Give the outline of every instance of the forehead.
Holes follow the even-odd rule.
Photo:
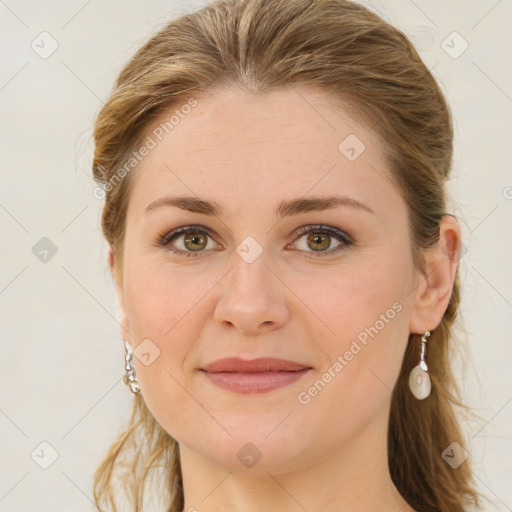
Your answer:
[[[297,155],[305,154],[331,160],[339,156],[338,144],[343,136],[353,133],[363,140],[371,137],[374,146],[377,142],[377,136],[357,122],[348,112],[343,111],[325,91],[317,87],[294,86],[275,90],[261,94],[256,94],[234,87],[223,87],[204,91],[193,99],[198,103],[180,121],[172,130],[176,144],[181,140],[180,134],[185,138],[190,137],[190,131],[194,132],[193,140],[180,147],[180,155],[203,152],[228,152],[235,149],[239,151],[253,151],[255,147],[262,147],[267,150],[274,149],[284,156],[289,151]],[[169,112],[162,115],[154,125],[158,126],[169,117]],[[181,105],[177,105],[170,110],[179,110]],[[207,145],[215,142],[215,147]],[[326,155],[325,150],[330,148]]]
[[[275,200],[310,193],[320,195],[334,192],[351,194],[366,202],[380,203],[389,200],[389,194],[397,194],[390,185],[389,173],[385,167],[379,136],[366,127],[352,115],[350,110],[341,108],[326,91],[315,87],[296,86],[257,95],[235,87],[212,89],[185,97],[161,114],[145,133],[154,146],[138,165],[131,199],[142,207],[164,192],[188,193],[193,195],[213,197],[222,202],[222,196],[236,190],[240,209],[249,196],[260,201],[264,199],[274,206]]]

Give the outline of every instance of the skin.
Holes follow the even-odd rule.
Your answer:
[[[146,338],[161,352],[148,366],[135,357],[135,368],[145,401],[159,424],[180,443],[186,510],[252,512],[267,510],[323,512],[412,511],[392,484],[387,466],[386,435],[392,389],[397,379],[409,334],[435,330],[447,308],[456,272],[461,234],[456,220],[448,215],[441,220],[439,245],[426,253],[426,273],[415,270],[411,256],[406,203],[392,184],[383,159],[378,135],[355,120],[347,111],[334,110],[324,91],[303,86],[290,90],[280,90],[258,97],[234,87],[194,95],[199,104],[142,160],[134,174],[127,216],[123,261],[116,261],[112,250],[109,261],[116,283],[119,316],[124,336],[135,349]],[[250,359],[267,356],[293,360],[313,367],[309,374],[292,384],[263,394],[238,394],[215,387],[197,368],[227,355]],[[309,389],[348,350],[358,334],[378,320],[397,302],[402,308],[307,404],[299,403],[298,394]],[[274,211],[281,201],[304,197],[330,196],[336,192],[367,204],[374,213],[345,205],[278,218]],[[195,253],[180,235],[171,244],[194,255],[190,257],[173,253],[153,240],[179,226],[200,225],[212,233]],[[144,211],[151,202],[168,194],[190,196],[217,202],[224,210],[220,217],[163,206]],[[321,232],[332,244],[326,249],[315,245],[315,237],[294,234],[298,227],[319,224],[331,226],[349,235],[354,244],[336,252],[341,242]],[[337,147],[350,134],[356,134],[367,148],[355,161],[349,161]],[[235,250],[248,235],[259,243],[263,252],[249,264]],[[253,467],[244,466],[236,454],[250,441],[262,455]],[[168,112],[153,125],[170,117]]]

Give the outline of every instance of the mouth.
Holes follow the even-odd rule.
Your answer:
[[[262,358],[251,360],[245,360],[237,358],[227,358],[213,362],[200,370],[213,384],[222,389],[242,394],[265,393],[291,384],[302,378],[306,374],[313,368],[296,362],[272,358]]]

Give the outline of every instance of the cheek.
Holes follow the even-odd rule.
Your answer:
[[[198,274],[196,269],[183,267],[178,270],[160,257],[157,262],[148,257],[141,265],[132,255],[132,260],[126,262],[125,283],[125,301],[135,353],[135,368],[145,401],[158,422],[172,434],[169,428],[192,421],[197,405],[185,391],[188,387],[187,380],[190,368],[185,366],[189,355],[193,350],[207,319],[213,315],[212,305],[208,299],[208,294],[219,280],[218,275]],[[143,358],[137,358],[137,345],[146,343],[157,355],[148,366]],[[175,416],[176,403],[184,410],[178,422]]]
[[[160,256],[157,258],[147,258],[145,262],[139,257],[140,264],[134,259],[133,263],[126,266],[125,283],[126,307],[132,333],[135,340],[147,337],[154,338],[157,344],[164,344],[165,340],[174,338],[174,331],[186,325],[189,329],[195,324],[189,320],[201,310],[200,303],[214,286],[217,280],[214,276],[205,273],[199,274],[191,268],[177,268],[171,265]]]
[[[344,270],[340,278],[325,283],[321,301],[311,308],[320,312],[321,318],[333,333],[322,342],[322,347],[327,359],[325,367],[326,372],[337,360],[338,356],[342,356],[343,370],[339,372],[339,392],[345,394],[349,388],[352,396],[388,396],[398,376],[409,333],[408,305],[408,285],[406,279],[409,262],[406,255],[394,254],[387,257],[381,253],[379,258],[369,264],[354,265],[349,269]]]
[[[336,434],[345,439],[357,435],[361,428],[383,412],[390,400],[393,388],[399,373],[408,336],[407,308],[399,287],[388,272],[380,272],[377,279],[378,268],[374,267],[373,276],[367,267],[366,273],[355,274],[326,288],[325,301],[318,305],[320,311],[325,312],[324,321],[336,333],[318,341],[323,351],[323,364],[314,377],[301,388],[302,394],[299,398],[300,407],[310,416],[323,417],[337,429]]]
[[[326,275],[324,280],[316,279],[314,283],[302,283],[302,295],[311,297],[312,308],[318,315],[334,332],[338,339],[345,339],[353,337],[377,321],[391,309],[387,316],[398,317],[395,313],[397,309],[404,309],[407,294],[403,276],[398,277],[400,267],[405,269],[405,262],[401,261],[392,262],[388,259],[380,258],[370,263],[358,263],[342,268],[338,273]],[[400,305],[393,308],[394,303]],[[316,290],[312,295],[311,290]]]
[[[177,437],[189,425],[195,422],[194,412],[196,408],[185,390],[187,386],[184,374],[184,363],[195,339],[199,338],[199,325],[193,319],[198,310],[194,309],[201,295],[201,288],[193,285],[178,272],[167,271],[158,265],[148,262],[142,271],[135,266],[127,267],[125,286],[126,305],[135,352],[134,365],[146,405],[158,423],[171,435]],[[145,343],[149,347],[149,352],[157,356],[151,358],[149,365],[143,357],[136,357]],[[179,404],[180,414],[176,415],[176,404]]]

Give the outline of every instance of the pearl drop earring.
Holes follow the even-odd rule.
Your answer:
[[[409,386],[412,393],[418,400],[422,400],[428,397],[431,392],[431,380],[428,373],[428,368],[425,359],[427,342],[430,335],[430,331],[426,331],[421,339],[422,344],[421,347],[420,363],[414,367],[409,376]]]

